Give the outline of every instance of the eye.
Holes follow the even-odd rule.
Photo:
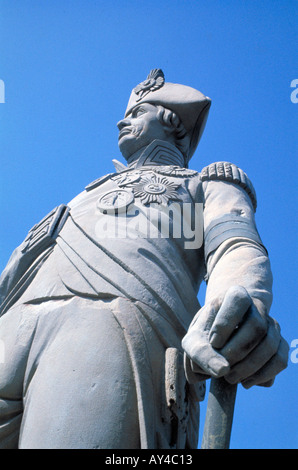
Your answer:
[[[132,117],[136,117],[146,112],[144,108],[140,107],[138,109],[137,107],[134,111],[133,109],[132,116]]]

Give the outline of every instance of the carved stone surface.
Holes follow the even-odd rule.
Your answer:
[[[125,116],[119,123],[119,146],[128,166],[114,160],[116,172],[97,178],[66,206],[62,205],[33,228],[22,245],[15,250],[0,278],[0,329],[7,360],[0,367],[0,448],[133,448],[168,449],[196,448],[198,440],[199,403],[204,397],[206,379],[220,377],[232,384],[240,382],[247,388],[253,385],[271,386],[275,377],[286,366],[288,346],[280,334],[279,324],[269,316],[272,279],[268,255],[255,226],[256,195],[251,182],[243,171],[230,162],[215,162],[199,172],[187,167],[203,132],[211,102],[209,98],[191,87],[166,82],[161,69],[154,69],[131,93]],[[201,309],[196,296],[204,279],[208,282],[205,304]]]

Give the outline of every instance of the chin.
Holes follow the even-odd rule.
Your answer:
[[[128,160],[133,153],[135,152],[132,148],[131,143],[126,141],[122,141],[122,139],[121,139],[118,144],[120,151],[125,159]]]
[[[118,142],[118,145],[121,152],[124,158],[127,160],[136,152],[138,151],[140,147],[135,136],[128,135],[124,135]]]

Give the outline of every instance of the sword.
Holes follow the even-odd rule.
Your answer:
[[[201,449],[227,449],[229,448],[232,425],[237,388],[237,384],[230,385],[224,378],[216,379],[212,377],[209,391],[207,409],[202,440]]]

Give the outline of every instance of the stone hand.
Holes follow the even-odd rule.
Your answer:
[[[190,359],[192,370],[203,377],[224,377],[230,383],[241,383],[245,388],[249,388],[253,385],[269,386],[273,384],[275,376],[287,366],[289,348],[287,342],[280,336],[280,328],[277,322],[267,315],[262,315],[257,309],[252,299],[244,288],[236,285],[228,290],[223,300],[217,299],[204,306],[194,318],[187,333],[182,341],[183,348]]]

